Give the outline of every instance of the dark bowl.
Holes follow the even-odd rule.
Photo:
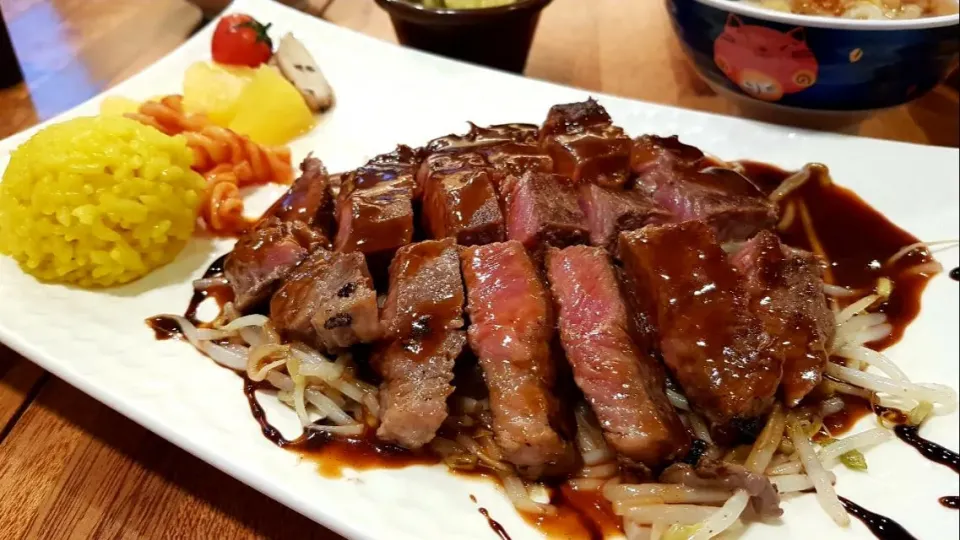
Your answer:
[[[521,73],[525,66],[542,9],[553,0],[524,0],[505,6],[476,9],[447,9],[429,8],[404,0],[376,0],[379,5],[389,13],[398,39],[401,44],[432,53],[512,72]]]

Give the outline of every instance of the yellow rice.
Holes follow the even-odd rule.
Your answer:
[[[103,287],[129,282],[174,259],[192,235],[204,186],[203,178],[190,169],[193,157],[183,137],[172,137],[123,117],[94,117],[73,119],[41,130],[12,153],[0,187],[0,253],[13,257],[23,270],[43,281],[69,283],[85,287]]]

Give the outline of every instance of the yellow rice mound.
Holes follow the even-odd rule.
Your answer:
[[[89,288],[127,283],[174,259],[191,237],[205,183],[202,177],[190,169],[193,157],[183,137],[170,137],[130,119],[119,117],[76,118],[41,130],[13,152],[0,186],[0,253],[13,257],[25,271],[44,281],[70,283]]]

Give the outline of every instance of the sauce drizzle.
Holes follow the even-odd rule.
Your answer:
[[[896,522],[886,517],[870,511],[843,497],[839,497],[840,500],[847,512],[858,519],[880,540],[918,540],[911,534],[904,528]]]
[[[960,455],[950,450],[920,436],[916,426],[903,425],[899,425],[894,428],[897,437],[904,442],[913,447],[927,459],[936,463],[949,467],[956,473],[960,474]]]
[[[940,504],[947,508],[954,510],[960,509],[960,497],[956,496],[947,496],[939,498]]]
[[[956,281],[960,281],[960,267],[957,267],[950,271],[949,275],[952,280]]]
[[[497,536],[502,540],[511,540],[510,536],[500,523],[490,517],[489,513],[486,508],[479,508],[479,513],[485,517],[490,527]]]

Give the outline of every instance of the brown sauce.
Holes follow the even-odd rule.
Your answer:
[[[955,281],[960,281],[960,267],[959,267],[952,269],[949,274],[949,277]]]
[[[197,311],[200,305],[208,298],[214,298],[221,308],[228,302],[233,300],[233,290],[228,286],[220,286],[202,290],[194,291],[184,315],[184,317],[196,325],[201,323],[197,318]],[[223,275],[223,268],[227,255],[225,254],[211,263],[203,275],[203,279],[217,277]]]
[[[824,430],[832,436],[841,435],[851,430],[858,421],[873,412],[873,408],[868,400],[854,396],[845,395],[841,397],[845,404],[844,409],[835,414],[825,417],[823,421]]]
[[[492,531],[502,540],[511,540],[511,537],[500,523],[490,517],[488,510],[484,508],[479,508],[479,514],[483,515]]]
[[[847,512],[858,519],[880,540],[916,540],[916,538],[900,525],[896,522],[886,517],[870,511],[843,497],[839,497],[840,500]]]
[[[941,505],[947,508],[954,510],[960,509],[960,497],[956,496],[946,496],[938,499]]]

